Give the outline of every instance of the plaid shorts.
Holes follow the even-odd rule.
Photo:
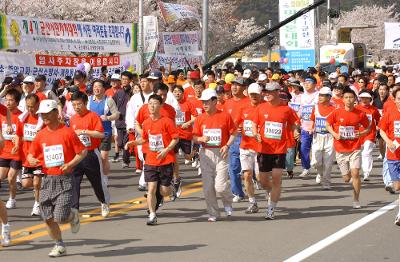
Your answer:
[[[55,221],[60,223],[67,222],[70,216],[71,211],[72,199],[72,179],[70,174],[64,174],[66,175],[52,176],[44,176],[41,187],[39,200],[42,219],[46,221],[53,218]]]

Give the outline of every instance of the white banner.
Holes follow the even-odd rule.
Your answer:
[[[159,34],[158,33],[158,24],[157,17],[153,16],[145,16],[143,17],[144,39],[144,44],[143,48],[144,52],[144,56],[145,64],[149,64],[154,56],[156,51],[157,51]]]
[[[163,66],[166,68],[168,67],[169,63],[173,62],[172,63],[171,65],[173,69],[189,67],[189,64],[193,69],[194,65],[198,65],[202,63],[202,57],[201,53],[198,55],[172,55],[156,53],[156,58],[153,64],[152,63],[153,67],[158,67]]]
[[[166,3],[160,1],[158,4],[162,15],[166,23],[169,24],[181,19],[195,19],[200,20],[200,17],[195,7],[191,6],[178,4]]]
[[[0,81],[2,82],[6,76],[15,76],[19,73],[23,73],[26,77],[27,75],[36,76],[42,74],[46,76],[48,84],[51,84],[54,80],[63,78],[67,76],[73,76],[74,72],[75,72],[77,63],[73,62],[70,65],[65,63],[61,65],[56,65],[52,66],[47,63],[44,65],[40,65],[42,62],[41,55],[19,54],[14,53],[0,52]],[[122,71],[127,70],[130,66],[133,72],[139,72],[139,57],[137,53],[132,53],[130,54],[122,55],[111,60],[108,67],[109,73],[113,73],[117,69]],[[98,78],[101,74],[100,70],[101,68],[100,64],[96,64],[96,59],[90,60],[90,59],[86,62],[91,62],[93,66],[93,76]],[[61,58],[73,61],[77,61],[82,62],[82,60],[72,56],[64,56]],[[47,61],[51,61],[51,58],[46,57]],[[118,60],[118,65],[114,63]]]
[[[201,51],[201,35],[199,31],[189,31],[185,32],[161,32],[159,35],[159,45],[158,52],[166,54],[188,54]]]
[[[385,44],[384,49],[393,49],[400,50],[400,23],[385,23]]]
[[[48,51],[64,51],[87,52],[99,52],[103,53],[107,52],[122,53],[134,52],[135,35],[133,23],[113,23],[68,21],[14,16],[7,16],[1,15],[0,20],[0,49],[13,49],[33,51],[45,50]]]

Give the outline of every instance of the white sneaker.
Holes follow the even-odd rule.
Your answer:
[[[202,176],[201,170],[202,169],[198,168],[198,176]]]
[[[142,170],[140,169],[136,169],[135,173],[136,171],[136,174],[141,174],[142,172]]]
[[[4,247],[8,247],[11,243],[11,235],[10,228],[9,224],[7,224],[2,226],[2,236],[1,245]]]
[[[71,212],[73,216],[70,223],[71,231],[71,232],[75,234],[79,232],[80,227],[80,223],[79,212],[77,209],[73,208],[71,208]]]
[[[305,177],[309,175],[310,173],[308,169],[304,169],[300,175],[298,176],[301,177]]]
[[[40,216],[40,204],[36,202],[35,202],[32,209],[31,216]]]
[[[321,184],[321,175],[319,174],[318,173],[315,180],[317,184]]]
[[[367,181],[365,182],[370,181],[369,176],[369,174],[364,174],[363,181]]]
[[[109,204],[103,203],[101,205],[101,209],[102,217],[108,217],[109,213],[110,213],[110,209]]]
[[[356,209],[360,209],[361,207],[360,202],[358,201],[354,201],[353,204],[353,208]]]
[[[214,216],[210,216],[208,219],[208,222],[216,222],[217,220],[218,219]]]
[[[235,194],[232,200],[232,202],[237,203],[241,202],[244,198],[236,195]]]
[[[227,206],[225,207],[224,207],[226,215],[229,217],[230,216],[232,216],[232,212],[233,210],[231,206]]]
[[[398,215],[396,216],[394,224],[398,226],[400,226],[400,214],[396,214]]]
[[[275,216],[274,215],[274,209],[272,208],[268,208],[266,213],[265,218],[267,220],[274,220]]]
[[[383,159],[382,154],[381,154],[376,158],[380,160]]]
[[[10,197],[6,203],[6,205],[5,205],[7,209],[15,209],[16,207],[16,201],[15,199],[11,199]]]
[[[192,163],[192,167],[195,168],[197,167],[198,163],[198,159],[195,159]]]
[[[185,159],[184,162],[185,165],[189,165],[190,164],[190,160]]]
[[[65,246],[63,246],[55,245],[51,251],[48,255],[50,257],[58,257],[65,256],[67,254]]]

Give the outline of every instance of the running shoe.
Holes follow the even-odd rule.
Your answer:
[[[398,215],[396,216],[394,224],[398,226],[400,226],[400,214],[396,214]]]
[[[245,211],[246,215],[247,214],[257,213],[259,210],[257,203],[250,203],[250,204],[246,210]]]
[[[185,158],[184,163],[185,165],[189,165],[191,161],[186,159]]]
[[[136,174],[141,174],[142,172],[142,170],[140,169],[136,169],[135,173],[136,171]]]
[[[48,255],[50,257],[58,257],[65,256],[67,254],[65,246],[57,245],[56,244]]]
[[[360,209],[361,207],[360,202],[358,201],[354,201],[353,204],[353,209]]]
[[[145,186],[139,185],[138,188],[139,191],[144,191],[142,192],[147,191],[147,187]]]
[[[274,220],[275,218],[274,213],[274,209],[272,208],[268,208],[266,213],[265,218],[267,220]]]
[[[112,160],[110,160],[114,163],[116,163],[120,161],[119,156],[114,156]]]
[[[10,226],[7,224],[2,226],[2,232],[1,237],[2,235],[1,245],[4,247],[8,247],[11,243],[11,237]]]
[[[391,182],[389,185],[385,186],[385,190],[389,192],[391,194],[395,194],[395,190],[393,189],[393,185]]]
[[[226,215],[229,217],[233,215],[232,214],[233,210],[231,206],[228,206],[224,207]]]
[[[15,199],[11,199],[10,197],[6,203],[6,205],[5,205],[7,209],[15,209],[16,207],[16,201]]]
[[[311,174],[310,173],[309,169],[304,169],[300,175],[298,176],[301,177],[306,177]]]
[[[149,217],[146,224],[150,226],[155,225],[157,225],[157,217],[155,216],[153,217]]]
[[[36,202],[35,202],[32,209],[31,216],[40,216],[40,204]]]
[[[244,200],[244,198],[236,195],[235,194],[232,200],[232,202],[237,203],[242,202],[240,201]]]
[[[71,231],[71,232],[75,234],[79,232],[80,227],[80,223],[79,212],[77,209],[73,208],[71,208],[72,218],[70,223]]]
[[[101,213],[103,218],[108,217],[109,213],[110,213],[110,209],[109,204],[105,203],[102,203],[101,206]]]
[[[363,181],[367,182],[370,181],[369,174],[364,174]]]
[[[288,175],[289,179],[293,179],[294,176],[294,172],[292,171],[287,171],[287,177]]]
[[[182,192],[182,182],[181,178],[177,178],[174,182],[174,190],[175,188],[176,196],[179,198],[181,196]]]
[[[319,174],[318,173],[315,180],[317,184],[321,184],[321,175]]]
[[[214,216],[210,216],[208,219],[208,222],[216,222],[217,220],[218,219]]]
[[[197,167],[198,163],[199,162],[197,158],[195,159],[194,159],[192,163],[192,167],[195,168]]]

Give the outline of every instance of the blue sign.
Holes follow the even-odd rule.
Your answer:
[[[280,66],[287,71],[297,70],[301,70],[301,69],[305,70],[309,67],[314,67],[315,65],[315,50],[313,49],[306,50],[302,49],[304,50],[281,50],[280,52],[281,62]],[[287,61],[287,64],[282,62]]]

